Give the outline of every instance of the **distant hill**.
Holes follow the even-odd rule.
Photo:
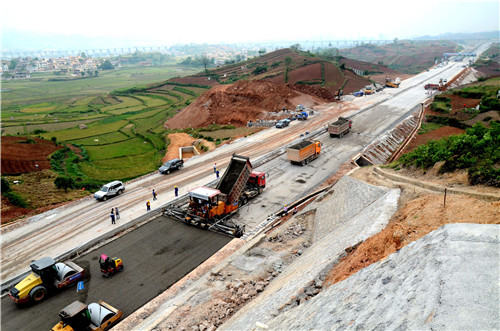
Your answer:
[[[354,48],[340,50],[341,55],[350,59],[367,62],[375,64],[382,64],[391,69],[408,74],[415,74],[425,70],[433,65],[435,61],[442,58],[445,52],[457,52],[462,49],[459,45],[451,41],[412,41],[404,40],[389,44],[379,46],[371,44],[362,45]]]
[[[413,39],[418,40],[454,40],[477,39],[499,39],[500,33],[499,29],[496,31],[479,32],[473,33],[448,33],[442,34],[435,36],[430,36],[428,35],[415,38]]]
[[[492,44],[488,50],[482,54],[478,60],[474,63],[473,67],[477,70],[481,72],[484,76],[491,77],[496,77],[500,76],[500,50],[499,52],[500,43],[497,42]]]
[[[211,86],[232,83],[242,80],[261,80],[284,84],[290,84],[308,86],[314,89],[319,89],[323,88],[334,94],[341,88],[346,95],[372,83],[366,78],[357,75],[349,68],[372,68],[371,64],[350,60],[344,69],[330,62],[305,52],[297,52],[288,48],[279,50],[241,62],[214,69],[192,76],[172,79],[174,83],[207,85]],[[380,64],[374,70],[380,73],[394,74],[396,72]]]

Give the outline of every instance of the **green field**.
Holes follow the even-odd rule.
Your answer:
[[[58,143],[71,144],[81,150],[78,155],[71,153],[64,156],[64,162],[57,161],[60,166],[56,170],[62,175],[73,177],[77,181],[94,181],[99,182],[132,178],[148,173],[157,169],[165,152],[166,146],[164,123],[170,117],[176,114],[177,110],[184,107],[206,89],[198,87],[187,87],[161,83],[174,76],[179,76],[179,68],[172,65],[160,67],[140,67],[101,71],[98,77],[65,81],[48,81],[52,77],[47,74],[34,74],[35,79],[29,80],[6,81],[2,88],[13,91],[2,93],[2,128],[4,134],[21,135],[35,134],[46,139],[55,139]]]
[[[66,99],[70,97],[85,98],[102,94],[121,88],[149,84],[170,79],[177,76],[186,76],[196,73],[197,69],[190,68],[179,66],[174,63],[162,66],[150,67],[145,67],[133,66],[104,71],[100,71],[98,77],[86,78],[81,78],[69,81],[48,81],[52,78],[59,78],[62,76],[55,76],[51,73],[32,73],[32,79],[2,81],[2,89],[9,91],[7,92],[2,92],[2,100],[1,102],[2,110],[7,108],[43,102],[54,102],[61,98]]]

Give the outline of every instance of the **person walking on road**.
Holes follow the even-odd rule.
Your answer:
[[[146,204],[147,210],[148,213],[151,209],[150,205],[150,201],[148,200]]]
[[[178,197],[178,188],[176,185],[174,189],[175,193],[175,197]]]
[[[157,200],[157,195],[155,191],[155,189],[152,190],[153,200]]]
[[[114,208],[111,209],[111,214],[114,214]]]
[[[111,224],[115,224],[115,215],[112,211],[110,214],[111,222]]]
[[[214,164],[214,173],[218,172],[217,171],[217,166],[215,162]]]
[[[220,170],[216,169],[216,177],[218,180],[219,176],[219,171]]]
[[[120,216],[118,207],[115,207],[116,218],[117,220],[120,219]]]

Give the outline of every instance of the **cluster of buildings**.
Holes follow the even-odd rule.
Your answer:
[[[17,79],[30,78],[33,72],[52,72],[63,75],[73,75],[77,76],[88,75],[95,75],[98,68],[104,60],[98,58],[75,56],[71,56],[63,58],[51,58],[43,59],[27,57],[1,61],[0,76],[3,79]]]

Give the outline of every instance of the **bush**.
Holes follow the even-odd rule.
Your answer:
[[[265,72],[268,70],[268,66],[265,64],[261,65],[260,65],[255,68],[252,73],[253,75],[257,75]]]
[[[35,134],[39,134],[46,133],[49,132],[43,129],[36,129],[32,132]]]
[[[481,99],[480,112],[486,112],[492,110],[500,110],[500,100],[495,97],[485,97]]]
[[[20,195],[13,191],[9,191],[3,194],[8,200],[9,200],[11,204],[18,207],[27,208],[28,205],[27,204],[25,200]]]
[[[7,179],[6,179],[2,177],[1,180],[1,191],[3,194],[10,191],[11,190],[10,185],[10,184]]]
[[[65,176],[58,176],[54,181],[55,186],[59,189],[65,189],[66,192],[69,188],[74,188],[75,186],[75,182],[73,178]]]
[[[398,162],[404,166],[413,165],[425,169],[432,167],[436,162],[445,161],[439,170],[441,173],[453,171],[457,169],[468,169],[469,181],[472,185],[479,184],[483,184],[497,187],[500,186],[500,169],[497,168],[500,161],[500,124],[496,122],[491,122],[491,128],[488,129],[478,122],[472,127],[466,130],[466,133],[457,136],[453,136],[430,142],[425,145],[421,145],[411,152],[403,155]]]

